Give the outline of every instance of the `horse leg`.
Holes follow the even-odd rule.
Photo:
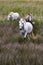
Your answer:
[[[27,32],[25,32],[24,38],[26,38],[27,34]]]

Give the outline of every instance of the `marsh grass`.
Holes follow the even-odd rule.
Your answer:
[[[22,44],[16,44],[18,43],[12,45],[11,43],[10,48],[6,48],[6,46],[2,47],[1,47],[0,60],[0,64],[3,65],[15,65],[16,64],[17,65],[22,64],[20,65],[24,64],[22,65],[26,64],[24,65],[29,64],[30,64],[34,65],[32,64],[36,65],[34,64],[38,65],[36,64],[40,65],[43,64],[42,60],[43,62],[43,57],[42,59],[43,56],[42,51],[40,51],[36,49],[35,50],[36,46],[35,48],[34,45],[30,43],[30,46],[29,43],[27,45],[25,44],[20,45]],[[41,60],[40,58],[41,56]],[[14,47],[14,45],[15,45],[15,46]],[[31,48],[31,49],[30,50],[30,48]],[[33,50],[33,48],[34,48],[34,49]],[[5,51],[6,51],[6,52],[5,53]],[[40,62],[39,63],[39,61],[40,61]]]
[[[39,15],[43,15],[43,11],[42,13],[43,9],[41,8],[43,4],[43,2],[36,1],[38,2],[32,1],[34,2],[30,1],[8,1],[10,2],[6,1],[8,2],[4,1],[4,2],[0,2],[0,15],[7,15],[9,12],[14,11],[12,12],[17,12],[21,14],[23,16],[22,14],[24,14],[24,15],[28,13],[31,13],[35,15],[35,14],[37,15],[41,14]],[[27,5],[26,6],[26,4],[27,4]],[[36,7],[36,5],[37,5],[37,6]],[[39,12],[39,10],[40,10],[40,11]]]
[[[7,1],[7,0],[4,1],[0,0],[0,65],[43,65],[43,27],[40,26],[43,26],[43,1],[34,1],[24,0],[26,1],[22,0],[23,1],[19,0],[11,0]],[[40,35],[39,38],[38,38],[34,40],[32,39],[34,38],[30,38],[30,40],[28,39],[23,39],[23,37],[19,35],[19,31],[18,24],[19,21],[18,20],[14,21],[16,20],[13,21],[9,20],[11,21],[7,21],[6,18],[7,16],[11,11],[16,12],[18,12],[19,13],[21,17],[25,17],[25,15],[28,15],[26,14],[31,13],[33,18],[34,23],[35,21],[34,27],[34,31],[33,29],[34,34],[36,34]]]

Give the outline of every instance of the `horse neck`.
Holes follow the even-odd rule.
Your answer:
[[[24,30],[25,28],[26,22],[24,22],[23,27]]]
[[[25,20],[24,23],[24,27],[26,23],[26,22]]]

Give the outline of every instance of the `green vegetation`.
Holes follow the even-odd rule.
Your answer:
[[[10,1],[6,0],[0,0],[0,65],[43,65],[43,1],[39,1],[25,0],[8,0]],[[7,16],[11,11],[16,12],[18,12],[19,13],[21,17],[25,17],[28,13],[31,13],[32,14],[33,22],[35,22],[34,26],[34,30],[33,30],[35,34],[39,33],[37,34],[39,35],[37,39],[34,39],[30,37],[30,39],[26,38],[28,39],[24,39],[21,35],[20,37],[18,25],[18,23],[20,21],[16,20],[18,21],[13,20],[15,21],[9,21],[9,22],[6,20]]]

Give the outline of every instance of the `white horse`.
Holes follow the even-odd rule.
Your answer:
[[[19,25],[20,33],[24,33],[24,38],[26,38],[27,34],[32,32],[33,28],[33,26],[30,22],[26,22],[25,19],[21,18],[19,22]]]
[[[31,14],[29,14],[26,16],[25,17],[26,22],[28,22],[32,23],[32,18]]]
[[[15,20],[20,19],[20,17],[19,13],[15,12],[14,14],[14,12],[10,12],[7,17],[8,22],[10,19]]]
[[[32,21],[32,15],[30,14],[26,15],[25,18],[26,22],[29,22],[33,25],[36,23]]]

